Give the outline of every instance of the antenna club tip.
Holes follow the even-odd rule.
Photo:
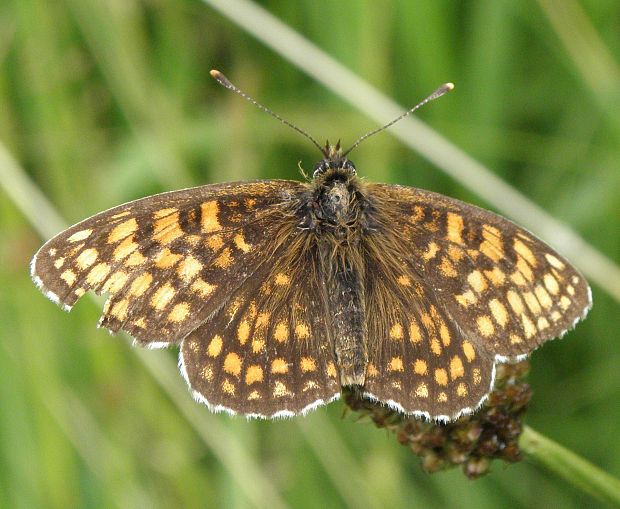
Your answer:
[[[230,83],[229,81],[224,74],[219,71],[215,69],[212,69],[209,73],[216,81],[226,87],[229,87]]]
[[[210,75],[214,78],[217,79],[218,77],[222,75],[223,74],[219,71],[215,69],[213,69],[210,71]]]
[[[454,83],[450,82],[446,83],[445,82],[444,87],[445,87],[447,91],[452,91],[455,87]]]

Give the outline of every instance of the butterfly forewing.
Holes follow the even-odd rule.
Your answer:
[[[263,181],[234,184],[206,186],[152,196],[117,207],[96,215],[64,231],[45,244],[34,257],[31,267],[33,278],[52,299],[69,308],[88,290],[109,295],[100,323],[113,331],[126,330],[140,342],[156,345],[180,340],[227,300],[234,289],[240,286],[264,263],[269,261],[281,231],[292,219],[284,215],[293,194],[303,188],[303,184],[286,181]]]
[[[563,334],[585,315],[591,306],[590,289],[584,277],[557,253],[530,233],[498,215],[459,201],[426,191],[398,186],[372,185],[370,191],[393,204],[385,212],[401,234],[396,241],[403,253],[410,253],[407,258],[412,273],[425,280],[442,306],[444,314],[457,324],[463,335],[493,357],[514,359],[529,353],[544,341]]]

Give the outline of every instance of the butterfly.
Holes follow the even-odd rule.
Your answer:
[[[127,331],[141,347],[154,348],[180,345],[179,367],[195,398],[213,410],[267,418],[300,415],[340,397],[343,386],[406,414],[445,422],[477,410],[492,389],[497,363],[520,361],[543,342],[562,335],[586,315],[592,303],[588,282],[569,262],[529,232],[497,214],[439,194],[410,187],[365,182],[347,154],[374,130],[344,152],[339,143],[322,147],[296,126],[292,126],[313,141],[323,154],[311,181],[267,180],[208,185],[154,195],[101,212],[65,230],[44,244],[31,261],[33,282],[52,300],[68,310],[88,291],[108,295],[99,324],[113,332]],[[220,72],[211,72],[220,83],[265,109],[231,84]],[[448,83],[402,116],[451,89]]]

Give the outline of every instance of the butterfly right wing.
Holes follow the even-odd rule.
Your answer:
[[[567,261],[530,233],[498,215],[441,195],[413,188],[370,183],[366,189],[373,203],[373,218],[376,223],[366,237],[366,298],[369,356],[365,390],[368,395],[410,414],[419,414],[441,420],[450,420],[474,410],[491,390],[495,363],[518,360],[547,340],[562,334],[584,316],[592,304],[587,281]]]

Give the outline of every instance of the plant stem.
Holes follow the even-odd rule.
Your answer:
[[[572,485],[601,500],[620,507],[620,481],[561,445],[538,433],[528,426],[524,426],[519,443],[521,449],[528,459],[535,463],[546,467],[551,471],[568,481]]]

